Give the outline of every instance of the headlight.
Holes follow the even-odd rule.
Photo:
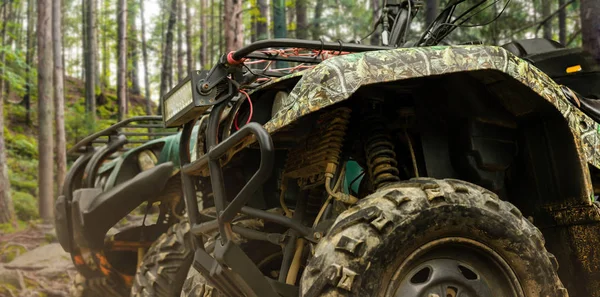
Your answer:
[[[162,98],[162,109],[163,119],[165,127],[176,127],[181,126],[207,110],[213,104],[208,104],[198,97],[196,90],[196,86],[200,80],[206,76],[207,72],[205,71],[194,71],[170,91]]]
[[[172,94],[166,96],[164,103],[164,118],[166,122],[174,118],[175,116],[193,103],[191,80],[189,80],[178,88],[173,90]]]

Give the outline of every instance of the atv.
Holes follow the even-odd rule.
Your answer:
[[[582,49],[569,49],[546,39],[517,40],[503,46],[467,45],[439,46],[441,41],[490,1],[451,1],[417,41],[405,41],[407,29],[421,4],[417,1],[387,1],[381,22],[383,46],[289,39],[263,40],[222,56],[209,72],[195,71],[160,100],[165,127],[182,127],[180,151],[182,187],[194,242],[194,259],[181,296],[520,296],[600,296],[600,210],[595,202],[599,181],[600,66]],[[155,282],[149,278],[146,289],[151,290]],[[134,287],[133,295],[143,292],[143,287]]]
[[[179,134],[172,129],[163,129],[160,116],[144,116],[127,119],[83,139],[73,146],[68,153],[72,156],[78,156],[67,175],[62,192],[55,203],[56,213],[55,224],[58,239],[64,250],[70,253],[78,273],[70,293],[74,296],[129,296],[136,271],[144,256],[152,257],[162,252],[171,255],[153,264],[156,268],[161,267],[161,271],[155,271],[156,276],[175,281],[177,272],[163,268],[169,265],[177,267],[186,265],[184,276],[191,262],[191,253],[187,249],[188,259],[175,257],[181,247],[169,240],[181,228],[189,227],[189,223],[183,217],[185,205],[182,199],[179,171]],[[175,290],[180,290],[184,279],[178,284],[171,284]]]

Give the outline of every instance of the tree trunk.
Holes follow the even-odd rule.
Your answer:
[[[96,111],[96,90],[95,92],[96,72],[95,68],[96,62],[96,52],[93,47],[96,42],[96,38],[94,29],[95,27],[95,0],[84,0],[86,3],[85,7],[86,15],[85,19],[86,23],[85,27],[86,29],[86,60],[85,85],[86,109],[89,119],[93,122],[95,121]]]
[[[102,0],[102,49],[103,47],[102,54],[102,61],[101,88],[107,88],[110,86],[109,81],[109,63],[111,54],[108,48],[107,37],[107,32],[108,28],[106,24],[107,24],[107,13],[109,0]]]
[[[426,3],[426,12],[425,10],[426,24],[428,25],[432,23],[435,20],[439,13],[439,0],[427,0]]]
[[[22,48],[23,32],[22,33],[23,27],[23,19],[22,14],[24,5],[22,0],[19,4],[16,14],[16,22],[15,35],[17,39],[16,38],[15,48],[17,52],[21,52]]]
[[[198,56],[198,61],[200,65],[200,69],[204,69],[205,65],[207,51],[206,53],[206,31],[208,30],[206,20],[206,5],[205,0],[200,0],[200,4],[199,8],[198,15],[200,22],[199,32],[200,36],[200,44]]]
[[[600,64],[600,18],[598,17],[600,14],[600,1],[594,0],[581,0],[580,7],[581,18],[582,26],[582,33],[583,47],[592,54]]]
[[[177,4],[178,0],[170,0],[171,4],[168,21],[166,38],[165,49],[163,56],[163,61],[161,74],[160,87],[160,99],[168,92],[168,87],[172,79],[173,65],[172,66],[173,35],[173,31],[175,24],[176,18]],[[159,103],[158,114],[162,114],[162,105],[160,100]]]
[[[35,50],[36,44],[34,40],[35,38],[34,32],[35,20],[34,16],[35,14],[35,0],[28,0],[27,25],[27,42],[26,63],[28,67],[26,69],[26,86],[24,99],[23,104],[26,110],[26,123],[29,127],[31,124],[31,95],[33,83],[33,79],[32,74],[30,70],[33,66],[33,59],[35,54]]]
[[[285,0],[272,0],[273,6],[273,18],[274,38],[285,38],[287,35],[287,27],[285,7]]]
[[[223,24],[224,20],[223,19],[223,4],[220,0],[219,2],[218,9],[219,15],[218,13],[219,29],[218,33],[219,31],[218,37],[219,35],[218,55],[219,55],[223,54],[224,50],[224,38],[223,38],[225,33],[224,31]]]
[[[567,40],[566,33],[566,8],[564,8],[559,11],[558,15],[559,27],[559,42],[564,45],[565,45]],[[563,6],[565,4],[565,0],[558,0],[558,2],[559,8]]]
[[[215,13],[214,9],[215,5],[215,0],[211,0],[211,7],[209,17],[210,15],[211,27],[211,32],[210,37],[211,35],[211,39],[210,46],[211,44],[210,51],[210,62],[208,63],[213,63],[215,59],[215,31]],[[209,66],[205,68],[210,68],[210,65],[206,65]]]
[[[548,39],[552,39],[552,22],[548,19],[543,25],[543,37]],[[541,0],[542,10],[542,18],[545,19],[551,14],[551,1],[543,0],[542,2]]]
[[[251,11],[250,16],[251,14],[250,25],[250,33],[251,43],[253,43],[257,41],[257,17],[260,15],[256,13],[254,7],[252,7],[253,3],[252,2],[248,2],[249,7],[247,9]]]
[[[52,9],[51,0],[38,0],[38,19],[37,36],[39,52],[38,55],[38,120],[39,124],[38,143],[39,160],[38,171],[39,207],[39,213],[41,217],[46,223],[50,223],[53,218],[53,177],[53,149],[52,112],[53,83],[52,24]]]
[[[372,25],[375,26],[375,25],[378,21],[380,17],[380,0],[371,0],[372,18]],[[370,38],[370,41],[371,45],[379,45],[380,43],[380,32],[379,30],[375,30],[372,34]]]
[[[208,29],[207,27],[206,16],[207,4],[206,0],[200,0],[200,38],[200,51],[199,55],[200,69],[207,69],[206,61],[207,63],[207,33]]]
[[[140,0],[140,16],[141,20],[142,48],[144,71],[145,96],[146,98],[146,115],[152,115],[151,104],[151,97],[149,79],[148,60],[147,47],[145,35],[145,29],[144,6],[144,0]]]
[[[307,10],[307,0],[296,0],[296,20],[297,24],[296,31],[296,38],[301,39],[308,39],[308,33]]]
[[[318,40],[322,37],[321,26],[321,20],[323,9],[324,1],[317,1],[314,12],[314,16],[312,24],[311,33],[312,37],[314,40]],[[278,0],[273,0],[276,1]]]
[[[185,27],[186,43],[186,61],[187,71],[186,76],[190,74],[192,70],[194,70],[195,67],[193,59],[193,50],[192,43],[193,45],[192,36],[192,25],[191,12],[188,3],[188,7],[186,7],[185,14],[186,18],[185,23],[186,23]]]
[[[131,66],[129,71],[131,83],[131,90],[128,92],[135,95],[141,95],[139,80],[139,67],[138,50],[138,46],[136,18],[136,14],[137,8],[134,1],[132,1],[130,7],[128,21],[130,25],[128,41],[128,45],[131,61]]]
[[[267,1],[268,0],[257,0],[257,3],[260,15],[257,18],[257,26],[256,24],[257,38],[259,40],[264,40],[269,38],[268,23],[268,13],[269,7]]]
[[[94,53],[94,61],[93,59],[94,67],[94,71],[95,87],[100,88],[101,81],[100,80],[100,74],[99,51],[99,45],[98,38],[99,34],[98,25],[98,0],[93,0],[94,8],[92,11],[93,15],[93,24],[92,28],[93,36],[93,41],[91,49]]]
[[[225,0],[224,5],[225,43],[225,52],[230,52],[235,50],[241,48],[243,44],[242,15],[242,0]]]
[[[182,6],[183,2],[180,0],[176,0],[179,2],[177,6],[177,19],[176,23],[177,35],[177,52],[176,56],[177,66],[177,82],[181,81],[184,77],[183,58],[184,54],[183,53],[183,32],[182,28],[183,24]]]
[[[127,9],[125,0],[118,0],[117,11],[118,42],[117,49],[118,47],[117,75],[117,100],[119,104],[119,108],[118,117],[120,121],[126,118],[127,114],[127,74],[126,76],[127,68],[127,37],[126,33],[127,23]]]
[[[54,100],[55,116],[56,138],[56,159],[57,167],[56,178],[58,193],[62,195],[62,189],[67,171],[66,146],[66,140],[64,118],[64,73],[62,57],[62,31],[61,22],[62,18],[61,14],[61,0],[53,0],[53,9],[52,24],[53,36],[54,73],[53,77],[54,81]]]
[[[6,159],[6,150],[4,140],[4,114],[3,110],[4,100],[3,94],[4,92],[3,67],[0,67],[0,224],[9,223],[16,227],[15,213],[10,191],[10,182],[8,174],[8,169]],[[6,37],[6,6],[3,10],[2,22],[1,27],[2,27],[0,37],[1,44],[4,44]],[[4,65],[5,61],[5,51],[0,51],[0,65]]]

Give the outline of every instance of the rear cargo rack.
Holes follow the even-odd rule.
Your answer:
[[[127,139],[127,144],[119,151],[126,151],[149,141],[178,133],[177,129],[169,128],[164,128],[162,116],[140,116],[127,119],[117,123],[105,129],[92,134],[81,140],[68,150],[67,154],[79,155],[97,147],[103,146],[111,141],[111,139],[119,135],[124,135]]]

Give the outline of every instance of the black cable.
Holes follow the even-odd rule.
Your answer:
[[[406,22],[406,27],[403,35],[404,35],[401,42],[406,43],[406,39],[408,34],[408,32],[410,29],[410,24],[412,17],[412,0],[408,0],[408,16]]]
[[[381,16],[377,22],[376,22],[372,31],[371,31],[365,36],[361,39],[360,38],[360,42],[362,42],[368,38],[376,32],[378,27],[380,23],[381,18]]]
[[[512,0],[507,0],[504,6],[500,12],[491,20],[485,23],[470,25],[464,25],[465,21],[466,22],[476,15],[480,13],[486,9],[500,1],[496,0],[490,4],[457,24],[453,23],[443,23],[439,26],[449,26],[453,28],[447,30],[449,31],[444,32],[442,36],[436,36],[434,40],[433,44],[436,44],[452,32],[456,28],[460,27],[461,28],[469,28],[480,27],[488,25],[492,23],[498,19],[504,12]],[[460,18],[458,18],[454,21],[456,21]]]
[[[475,27],[479,27],[488,25],[492,23],[498,19],[504,12],[509,4],[512,0],[507,0],[506,3],[500,12],[491,20],[485,23],[473,25],[464,25],[462,24],[472,17],[470,17],[467,20],[466,18],[463,22],[459,23],[458,27],[468,27],[466,28]],[[499,0],[497,0],[484,8],[480,11],[475,14],[477,14],[486,9],[492,5],[499,2]]]

